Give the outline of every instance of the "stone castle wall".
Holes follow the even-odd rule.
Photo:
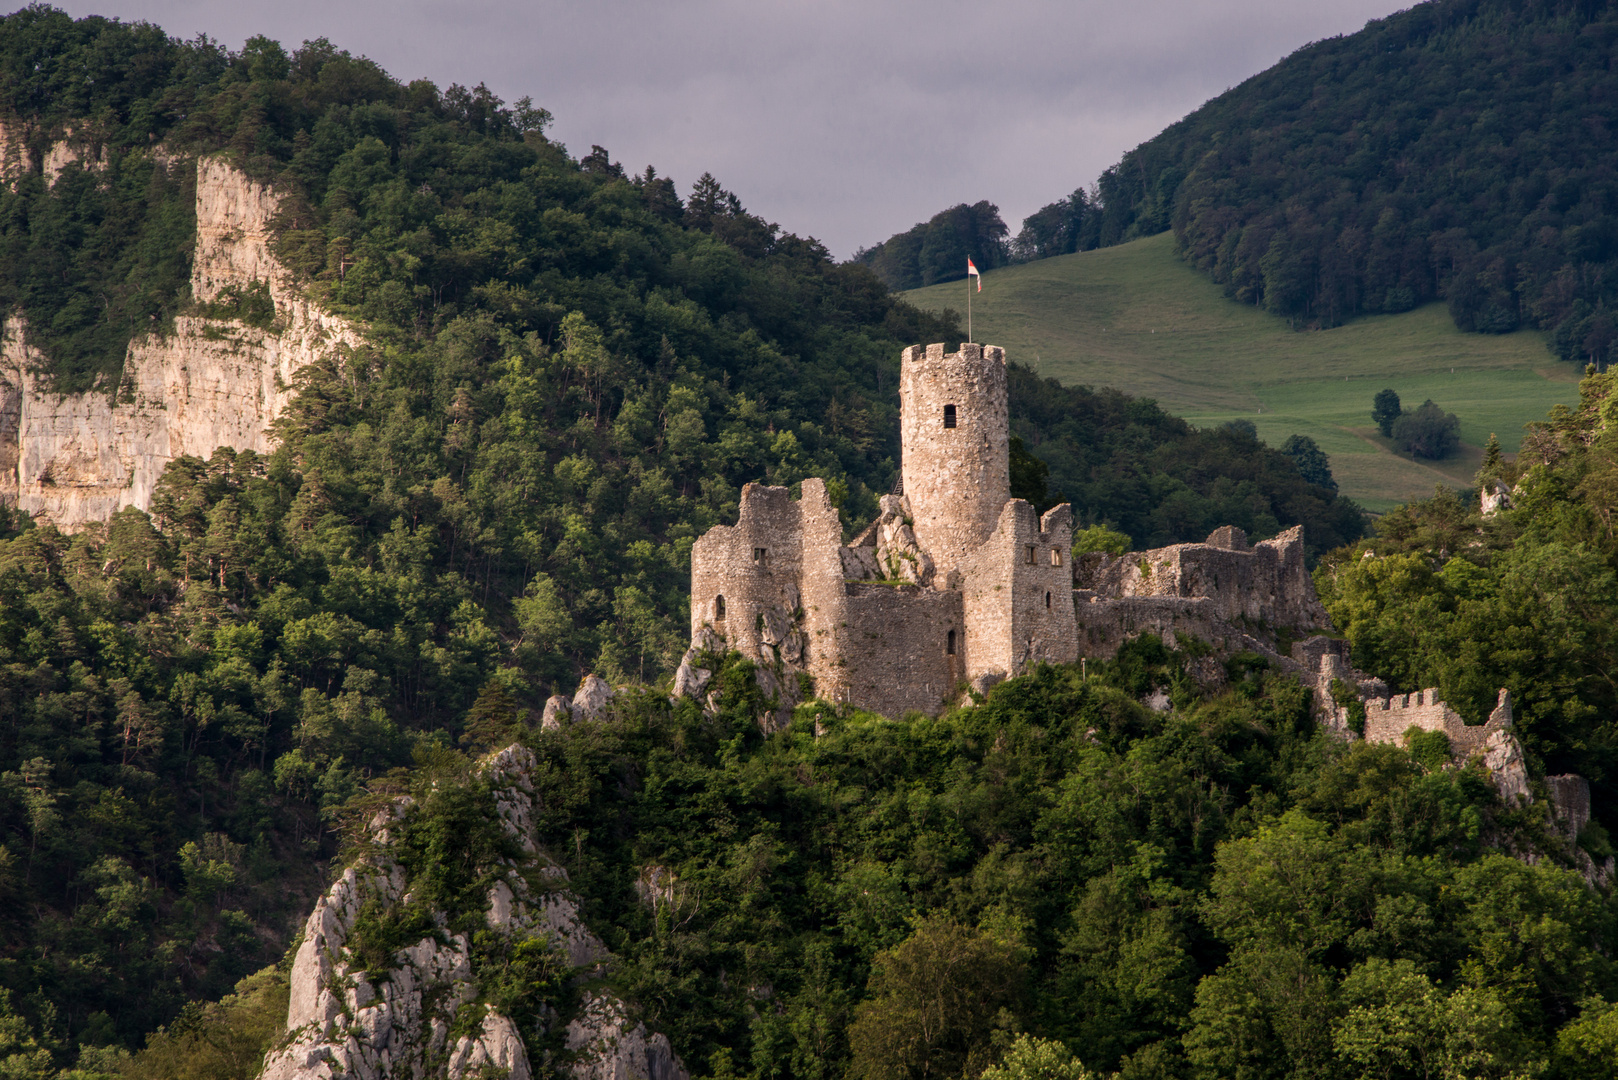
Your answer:
[[[1364,736],[1369,742],[1401,743],[1409,729],[1413,727],[1425,732],[1444,732],[1450,739],[1451,749],[1463,759],[1482,750],[1482,728],[1469,728],[1462,717],[1441,700],[1437,688],[1431,688],[1404,695],[1365,702],[1366,718]]]
[[[1144,597],[1209,600],[1214,617],[1230,622],[1245,622],[1292,630],[1306,630],[1329,625],[1329,618],[1317,597],[1305,566],[1301,526],[1295,526],[1274,538],[1250,546],[1242,529],[1227,526],[1215,531],[1204,544],[1185,544],[1102,559],[1075,583],[1107,598]]]
[[[130,505],[145,509],[167,462],[183,454],[206,458],[221,446],[266,453],[274,448],[267,428],[292,397],[295,373],[329,352],[361,343],[357,329],[300,297],[270,251],[270,221],[278,206],[274,193],[218,158],[197,161],[197,237],[191,286],[195,300],[215,301],[225,289],[267,285],[276,310],[276,322],[269,330],[196,314],[178,316],[170,336],[147,335],[131,343],[118,384],[67,395],[53,394],[37,372],[50,360],[28,344],[26,320],[14,318],[5,323],[0,347],[0,498],[69,531]]]
[[[915,535],[921,548],[930,553],[939,573],[947,573],[990,536],[1000,521],[1001,510],[1009,499],[1009,428],[1004,349],[962,343],[958,352],[946,354],[942,344],[909,347],[902,353],[900,379],[902,460],[901,473],[904,493],[913,508]],[[946,427],[946,411],[951,408],[954,427]]]
[[[1072,512],[1067,503],[1054,508],[1038,519],[1030,503],[1017,498],[1004,503],[994,532],[960,564],[966,628],[967,678],[975,682],[988,675],[1010,676],[1037,662],[1072,663],[1078,659],[1070,562],[1072,542]]]
[[[728,648],[764,666],[805,671],[813,678],[817,695],[830,701],[848,701],[893,717],[913,711],[936,712],[963,676],[965,638],[960,591],[892,580],[874,570],[875,546],[843,547],[839,519],[819,478],[803,482],[801,498],[793,499],[788,488],[751,484],[744,487],[737,525],[711,528],[692,548],[692,639],[708,628],[721,636]],[[949,653],[951,631],[955,632],[956,654]],[[868,574],[851,571],[870,565]]]
[[[935,715],[955,694],[965,674],[966,650],[970,647],[962,614],[962,595],[959,591],[905,584],[847,582],[847,630],[843,639],[848,649],[841,698],[886,716],[898,717],[916,711]],[[950,655],[951,631],[954,635],[956,653]]]

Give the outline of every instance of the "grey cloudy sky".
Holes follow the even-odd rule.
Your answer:
[[[708,170],[752,210],[794,232],[818,237],[841,258],[960,201],[993,200],[1014,232],[1026,214],[1093,180],[1122,154],[1205,101],[1312,40],[1353,31],[1401,7],[1395,0],[930,0],[824,0],[814,3],[761,0],[395,0],[277,0],[273,5],[170,0],[56,0],[68,12],[148,20],[183,38],[204,33],[233,49],[260,32],[289,45],[321,36],[378,62],[397,78],[487,86],[509,101],[527,94],[557,117],[551,132],[579,156],[597,142],[632,172],[651,164],[685,190]]]

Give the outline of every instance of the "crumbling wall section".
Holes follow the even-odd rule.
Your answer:
[[[1076,584],[1106,598],[1145,597],[1210,600],[1217,619],[1303,631],[1330,625],[1329,617],[1318,599],[1305,566],[1302,527],[1297,525],[1272,539],[1250,546],[1242,529],[1227,526],[1215,531],[1204,544],[1184,544],[1100,559]]]
[[[1470,725],[1440,698],[1436,687],[1409,694],[1365,701],[1366,719],[1364,737],[1371,742],[1401,743],[1407,731],[1412,727],[1429,732],[1442,731],[1449,739],[1452,754],[1461,761],[1484,753],[1489,735],[1498,730],[1510,730],[1512,721],[1509,693],[1503,690],[1501,701],[1488,722],[1482,725]]]
[[[1283,659],[1271,643],[1224,619],[1215,600],[1205,597],[1184,599],[1176,597],[1106,597],[1089,590],[1073,590],[1078,651],[1088,657],[1111,659],[1125,642],[1143,634],[1155,634],[1173,649],[1194,638],[1212,647],[1215,653],[1227,657],[1241,651],[1254,652],[1280,667]]]
[[[808,671],[823,697],[846,692],[846,667],[841,643],[847,620],[839,518],[820,479],[804,480],[800,499],[793,499],[788,488],[750,483],[743,488],[737,525],[714,527],[697,540],[692,551],[691,618],[693,641],[707,628],[723,639],[727,647],[771,670],[790,701],[796,701],[796,689],[783,681],[788,669]]]
[[[961,563],[958,583],[963,592],[968,680],[975,681],[989,675],[1014,676],[1033,663],[1076,663],[1079,653],[1071,581],[1071,509],[1064,503],[1037,519],[1030,503],[1016,498],[1005,503],[993,534]]]

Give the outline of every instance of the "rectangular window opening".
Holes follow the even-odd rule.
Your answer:
[[[956,427],[956,406],[953,404],[945,404],[944,409],[943,427],[947,429],[952,429]]]
[[[1032,544],[1026,547],[1025,563],[1030,564],[1034,564],[1036,560],[1035,557],[1036,548]]]
[[[956,655],[956,643],[957,639],[955,630],[952,629],[948,631],[947,640],[947,655]]]
[[[753,559],[756,564],[762,565],[766,562],[767,556],[767,548],[755,547],[753,550]]]
[[[1062,566],[1062,561],[1061,554],[1059,549],[1053,548],[1050,552],[1050,564],[1053,566]]]

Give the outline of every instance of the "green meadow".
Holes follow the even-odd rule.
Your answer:
[[[1327,451],[1341,490],[1375,512],[1433,493],[1436,484],[1469,484],[1491,431],[1509,453],[1517,449],[1525,423],[1544,418],[1552,405],[1577,401],[1577,372],[1548,353],[1541,333],[1529,330],[1501,336],[1464,334],[1454,327],[1443,304],[1432,304],[1401,315],[1367,317],[1332,330],[1294,331],[1281,319],[1226,298],[1219,287],[1175,257],[1170,233],[1127,244],[990,271],[972,302],[973,338],[1006,347],[1009,356],[1065,383],[1112,387],[1157,400],[1164,408],[1203,428],[1239,418],[1252,420],[1264,440],[1277,447],[1293,432],[1311,436]],[[1370,422],[1371,398],[1385,386],[1395,389],[1408,409],[1429,398],[1460,418],[1463,447],[1451,458],[1429,463],[1398,454]],[[907,292],[905,297],[922,308],[966,310],[967,285],[955,282]]]

